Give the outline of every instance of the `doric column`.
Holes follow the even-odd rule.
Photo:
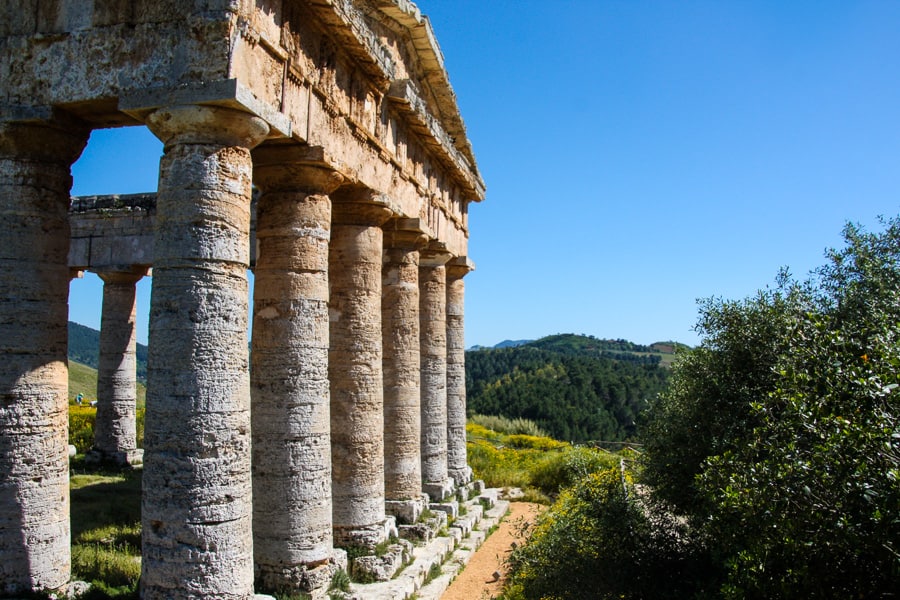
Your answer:
[[[427,500],[422,491],[420,436],[420,346],[419,299],[419,251],[428,242],[418,219],[394,219],[385,226],[385,239],[382,306],[384,355],[383,359],[384,379],[384,455],[386,510],[404,523],[414,523],[427,505]]]
[[[330,399],[328,373],[329,325],[328,298],[328,260],[332,210],[329,194],[341,184],[342,177],[321,161],[311,160],[312,149],[295,146],[263,146],[253,151],[255,184],[262,190],[257,209],[257,250],[254,290],[251,384],[253,433],[253,520],[254,554],[258,582],[265,591],[310,591],[327,588],[335,569],[332,530]]]
[[[135,284],[145,275],[146,269],[98,272],[98,276],[104,281],[97,386],[97,412],[94,430],[94,445],[88,456],[97,461],[107,461],[122,465],[128,465],[140,462],[141,453],[136,450],[136,331],[135,326],[136,304]]]
[[[464,311],[465,286],[463,277],[475,267],[466,257],[456,257],[447,264],[447,407],[448,429],[448,472],[457,487],[467,484],[472,480],[472,471],[467,462],[466,437],[466,393],[465,360]]]
[[[79,129],[67,130],[44,124],[0,124],[0,315],[0,558],[0,593],[12,594],[40,589],[57,589],[67,584],[70,576],[70,543],[67,434],[67,328],[69,272],[67,261],[69,241],[68,207],[71,184],[70,166],[85,147],[88,131]]]
[[[441,501],[453,493],[452,483],[448,476],[447,449],[447,388],[446,271],[445,264],[450,258],[450,254],[433,242],[431,247],[420,252],[420,335],[421,357],[421,423],[422,429],[421,442],[423,489],[435,501]]]
[[[148,389],[145,427],[142,520],[142,598],[196,598],[247,599],[253,595],[253,570],[251,528],[250,413],[247,330],[250,205],[252,168],[250,150],[268,134],[268,125],[260,118],[236,110],[207,106],[178,106],[158,110],[149,115],[147,125],[165,144],[158,189],[149,339]]]
[[[334,203],[333,226],[329,259],[330,271],[330,331],[329,376],[331,384],[332,460],[333,476],[333,509],[335,544],[342,546],[360,546],[372,548],[386,538],[384,475],[382,336],[381,317],[383,232],[380,226],[390,217],[390,211],[383,205],[371,200],[343,199]]]

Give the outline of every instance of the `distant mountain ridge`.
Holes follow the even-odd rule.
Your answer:
[[[92,328],[70,321],[68,321],[68,328],[69,343],[68,348],[68,358],[73,361],[81,363],[94,369],[98,369],[99,363],[99,340],[100,332]],[[146,382],[147,368],[148,346],[138,343],[136,347],[137,379],[142,382]]]
[[[529,343],[534,340],[506,340],[499,343],[494,346],[494,348],[502,348],[515,347]]]
[[[673,341],[661,341],[645,346],[622,339],[599,339],[592,335],[582,334],[557,334],[534,340],[529,339],[515,340],[505,340],[493,346],[474,345],[466,350],[472,351],[510,348],[528,345],[569,353],[586,353],[601,354],[605,352],[626,353],[659,354],[663,365],[669,364],[676,351],[690,348],[688,345]]]

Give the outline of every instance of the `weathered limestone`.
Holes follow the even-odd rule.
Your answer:
[[[258,250],[255,272],[251,383],[253,435],[253,534],[257,584],[267,591],[323,591],[327,589],[335,568],[332,529],[330,402],[328,371],[329,326],[328,299],[328,262],[331,221],[331,192],[343,181],[341,176],[322,162],[310,159],[310,150],[294,146],[263,146],[253,151],[255,184],[263,190],[258,202],[256,235]]]
[[[69,213],[71,236],[69,255],[69,268],[96,272],[130,270],[138,268],[149,269],[153,263],[153,235],[156,207],[156,193],[151,193],[82,197],[72,198]]]
[[[67,303],[70,272],[67,263],[69,232],[67,213],[71,182],[70,167],[85,146],[88,131],[77,127],[68,128],[48,123],[15,124],[1,123],[0,132],[0,316],[0,522],[0,595],[43,589],[57,589],[67,584],[70,576],[70,543],[67,426]]]
[[[433,501],[440,501],[452,494],[452,483],[448,476],[447,449],[447,385],[446,262],[452,257],[438,244],[433,244],[421,253],[419,274],[420,284],[421,407],[421,444],[423,487]]]
[[[247,342],[249,239],[252,164],[249,150],[268,134],[268,125],[258,117],[236,110],[206,106],[175,106],[150,113],[147,126],[166,144],[161,162],[154,253],[154,272],[150,314],[148,390],[145,430],[142,517],[143,538],[141,587],[143,599],[212,597],[243,600],[253,596],[253,565],[251,532],[250,403]]]
[[[136,310],[135,285],[144,275],[144,269],[140,269],[132,270],[98,272],[98,276],[104,281],[99,353],[97,389],[97,411],[94,429],[94,444],[88,458],[101,462],[110,462],[121,465],[129,465],[141,462],[143,454],[136,449],[136,341],[135,318]]]
[[[329,258],[330,272],[330,331],[329,376],[331,387],[331,403],[333,512],[335,543],[340,546],[363,546],[371,549],[388,536],[385,512],[384,469],[382,337],[381,315],[383,231],[380,227],[390,216],[390,210],[382,203],[354,198],[338,201],[336,197],[333,207],[333,226]]]
[[[61,586],[69,579],[65,390],[66,265],[77,271],[153,270],[143,512],[142,598],[250,598],[254,574],[253,523],[260,585],[323,593],[323,582],[346,555],[333,544],[371,547],[386,538],[396,519],[415,521],[430,490],[439,501],[449,494],[447,402],[457,375],[447,351],[444,276],[424,262],[419,272],[414,251],[389,238],[383,300],[384,222],[413,222],[448,256],[467,256],[469,203],[483,200],[485,188],[430,23],[409,0],[155,2],[43,0],[0,7],[0,200],[0,593]],[[166,143],[156,207],[145,197],[97,198],[74,203],[69,223],[65,216],[70,166],[91,129],[145,124]],[[111,404],[101,406],[96,454],[130,454],[130,294],[107,276],[107,320],[118,311],[121,327],[104,326],[104,376]],[[251,151],[266,138],[255,154],[261,211],[253,379],[253,432],[247,342]],[[250,462],[256,463],[255,504]]]
[[[446,298],[447,324],[447,414],[448,474],[452,477],[457,488],[472,481],[472,471],[467,462],[466,437],[466,401],[464,311],[465,286],[463,277],[475,267],[466,257],[456,257],[447,264],[447,294]]]
[[[384,455],[386,510],[402,523],[414,524],[427,506],[427,497],[423,496],[422,487],[420,439],[421,433],[420,392],[419,251],[428,242],[418,219],[392,220],[385,228],[385,248],[384,252],[382,310],[384,388]]]

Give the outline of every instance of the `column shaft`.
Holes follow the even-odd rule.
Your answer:
[[[405,521],[416,521],[417,515],[413,504],[400,501],[422,501],[422,488],[420,435],[420,381],[419,264],[419,250],[427,239],[423,234],[415,231],[389,231],[385,235],[382,308],[384,352],[384,429],[385,451],[385,490],[389,511]]]
[[[382,338],[381,315],[383,233],[380,226],[390,214],[386,209],[372,204],[336,202],[329,259],[331,279],[329,376],[331,384],[332,460],[335,542],[340,545],[373,547],[385,539],[383,405]]]
[[[70,580],[70,540],[67,437],[67,329],[69,269],[67,264],[69,229],[67,213],[71,183],[70,166],[82,150],[87,138],[87,131],[69,132],[49,126],[0,124],[0,257],[0,557],[0,594],[59,588]]]
[[[136,444],[136,333],[135,327],[136,307],[135,285],[143,274],[128,271],[98,273],[104,282],[99,354],[97,393],[98,402],[94,433],[94,458],[124,465],[137,461]]]
[[[248,599],[253,593],[250,454],[250,404],[247,342],[249,241],[252,164],[249,150],[267,134],[268,128],[263,120],[239,111],[214,107],[184,106],[158,110],[149,116],[148,127],[166,143],[160,168],[149,335],[148,395],[145,429],[142,520],[143,536],[141,595],[143,599],[213,597],[225,599]]]
[[[453,491],[448,475],[447,450],[447,387],[446,270],[444,265],[450,257],[445,253],[423,252],[419,274],[420,280],[421,408],[422,435],[421,441],[423,488],[433,500],[443,500]]]
[[[466,392],[465,359],[464,310],[465,285],[463,278],[471,268],[464,258],[454,260],[448,263],[447,272],[447,402],[448,428],[448,472],[457,487],[470,483],[473,473],[467,463],[466,434]]]
[[[263,147],[254,151],[255,182],[264,190],[258,202],[257,223],[258,256],[255,269],[251,383],[253,432],[254,552],[258,583],[267,591],[311,591],[329,586],[333,570],[330,408],[328,369],[329,328],[328,297],[328,259],[331,222],[331,201],[328,195],[341,181],[340,175],[324,167],[289,162],[293,148]]]

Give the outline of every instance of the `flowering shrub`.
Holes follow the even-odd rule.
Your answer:
[[[571,446],[570,444],[552,439],[552,438],[521,434],[510,435],[506,440],[506,443],[513,448],[524,449],[532,449],[545,451],[552,450],[560,450]]]
[[[78,453],[82,454],[88,451],[93,446],[94,436],[93,430],[96,417],[96,408],[88,406],[81,406],[73,404],[69,406],[69,428],[68,443],[75,446]]]
[[[593,473],[609,469],[618,468],[619,462],[618,456],[605,451],[587,447],[569,447],[563,452],[546,453],[530,470],[530,484],[549,495],[555,495],[565,488],[572,486]]]
[[[94,429],[96,418],[96,408],[86,405],[69,404],[69,411],[68,443],[75,446],[78,453],[83,454],[90,450],[94,441]],[[143,447],[144,420],[145,408],[141,407],[136,409],[136,427],[137,447]]]
[[[572,485],[592,472],[611,467],[618,467],[619,461],[618,456],[602,450],[585,447],[575,447],[568,443],[549,438],[521,434],[505,435],[469,421],[467,425],[468,441],[468,460],[477,478],[484,480],[487,485],[493,487],[517,487],[534,491],[533,499],[547,502],[565,487]]]

